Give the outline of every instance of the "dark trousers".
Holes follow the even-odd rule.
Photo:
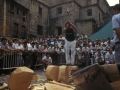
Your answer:
[[[115,63],[120,63],[120,42],[116,43],[115,44]]]

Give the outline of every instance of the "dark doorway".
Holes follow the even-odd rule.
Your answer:
[[[62,35],[62,27],[57,27],[58,33],[58,35]]]
[[[37,28],[37,34],[39,35],[43,35],[43,26],[38,25]]]

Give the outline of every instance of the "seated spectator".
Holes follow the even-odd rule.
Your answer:
[[[102,53],[104,53],[105,54],[107,49],[105,44],[103,44],[102,47]]]
[[[50,53],[46,53],[46,54],[42,59],[42,65],[45,72],[46,70],[46,69],[48,65],[52,65],[52,59],[49,54]]]
[[[95,63],[99,63],[97,64],[102,65],[104,64],[104,57],[99,53],[95,59]]]
[[[96,50],[95,44],[91,44],[93,45],[90,47],[90,52],[94,54],[95,52],[96,54],[97,48]]]
[[[115,54],[112,49],[113,48],[109,49],[109,51],[106,55],[106,64],[114,64],[115,62]]]
[[[101,54],[103,57],[103,54],[101,52],[101,48],[97,48],[97,52],[94,54],[94,58],[95,58],[99,55],[97,54]]]
[[[111,43],[109,41],[106,47],[108,49],[112,48],[113,47]]]

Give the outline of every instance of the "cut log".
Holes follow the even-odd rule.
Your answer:
[[[116,64],[110,64],[108,65],[102,65],[101,67],[103,72],[106,77],[107,80],[111,83],[117,81],[119,81],[120,79],[120,75],[118,67]]]
[[[104,75],[99,65],[97,64],[90,66],[81,70],[80,70],[73,74],[74,82],[76,85],[77,90],[115,90],[113,88],[107,80]]]
[[[69,68],[69,75],[70,75],[75,72],[79,69],[78,66],[68,66]]]
[[[75,87],[70,86],[65,84],[63,84],[56,82],[52,81],[54,82],[45,83],[45,86],[46,90],[76,90]]]
[[[70,70],[69,71],[69,66],[59,66],[59,72],[58,81],[62,82],[61,81],[67,82],[69,78],[69,74]]]
[[[45,90],[45,86],[43,85],[35,85],[31,86],[29,90]]]
[[[28,90],[28,88],[32,80],[33,74],[34,76],[34,71],[26,67],[20,67],[18,68],[12,72],[12,73],[9,80],[8,85],[9,89],[12,90]]]
[[[0,83],[0,90],[5,90],[6,89],[7,90],[8,86],[6,83]]]
[[[59,67],[58,66],[50,65],[49,65],[46,70],[46,78],[49,80],[53,80],[58,81],[58,79]]]
[[[32,81],[40,81],[40,75],[34,75],[32,79]]]

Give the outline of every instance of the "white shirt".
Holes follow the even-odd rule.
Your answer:
[[[111,55],[109,52],[106,54],[106,58],[110,60],[111,60],[115,59],[115,55],[114,51]]]
[[[7,44],[5,45],[4,46],[2,42],[0,42],[0,48],[4,48],[8,45]]]
[[[18,46],[18,43],[14,43],[13,46],[15,48],[19,47]]]
[[[27,46],[28,46],[28,50],[31,50],[32,47],[30,43],[28,43]]]
[[[89,48],[87,47],[85,48],[84,46],[82,49],[83,52],[88,52],[89,50]]]
[[[57,41],[58,48],[59,47],[63,46],[62,45],[60,41]]]
[[[16,44],[15,47],[15,49],[23,49],[23,45],[22,44],[18,45],[20,44]]]
[[[98,52],[97,51],[94,55],[95,59],[98,55]],[[102,56],[103,56],[102,52],[101,55]]]
[[[113,34],[114,37],[113,42],[115,42],[115,43],[119,41],[119,39],[116,34],[116,31],[113,29],[118,28],[120,28],[120,14],[117,14],[112,17],[112,22]]]
[[[45,60],[49,62],[47,63],[52,63],[52,58],[51,57],[47,58],[45,55],[42,60]]]
[[[48,50],[48,52],[54,51],[54,47],[49,47]]]
[[[22,44],[18,45],[19,44],[15,45],[15,49],[23,49],[23,45]],[[23,55],[22,54],[21,50],[20,52],[18,52],[19,55]]]
[[[39,50],[44,50],[44,46],[40,45],[39,46]]]
[[[95,59],[95,63],[98,63],[99,58],[98,55]],[[104,57],[102,56],[100,56],[100,60],[104,61]]]
[[[52,40],[51,44],[54,45],[54,42]]]

